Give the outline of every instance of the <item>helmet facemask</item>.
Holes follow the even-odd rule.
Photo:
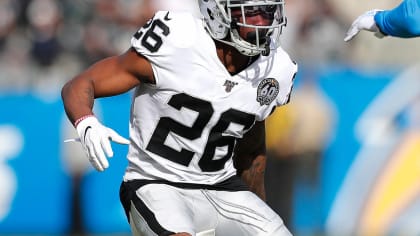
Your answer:
[[[284,0],[206,0],[199,0],[200,9],[206,23],[206,27],[211,36],[215,39],[235,47],[241,53],[248,56],[254,56],[259,54],[268,55],[271,49],[276,49],[279,45],[279,37],[282,31],[282,27],[286,25],[286,19],[284,15]],[[271,21],[271,25],[254,25],[249,22],[249,18],[256,15],[261,15],[266,19]],[[241,37],[240,30],[248,28],[249,32],[245,38]],[[271,44],[271,38],[274,38],[274,44]]]

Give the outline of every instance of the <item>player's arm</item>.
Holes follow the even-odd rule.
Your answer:
[[[66,83],[62,89],[62,99],[67,116],[76,129],[82,145],[85,150],[91,164],[99,171],[105,170],[109,165],[105,154],[109,157],[113,156],[110,140],[122,144],[129,144],[129,141],[119,135],[111,129],[102,125],[94,115],[92,110],[95,98],[117,95],[126,92],[140,84],[141,81],[154,83],[154,79],[150,63],[143,57],[135,52],[133,48],[121,55],[107,58],[96,63]]]
[[[235,152],[234,162],[237,169],[238,173],[244,181],[249,187],[251,191],[258,195],[261,199],[265,200],[266,197],[265,192],[265,187],[264,178],[266,163],[265,131],[265,125],[264,121],[260,122],[256,122],[252,129],[246,133],[244,137],[238,142]]]
[[[374,18],[376,23],[381,31],[386,34],[391,36],[407,38],[420,36],[420,0],[404,0],[400,5],[395,8],[391,10],[381,11],[376,14]]]
[[[130,49],[122,55],[106,58],[96,63],[66,83],[63,88],[61,93],[66,113],[70,121],[74,124],[77,119],[87,115],[93,115],[92,110],[95,98],[117,95],[126,92],[140,84],[141,81],[153,82],[153,75],[150,63],[143,57],[135,52],[134,49]]]

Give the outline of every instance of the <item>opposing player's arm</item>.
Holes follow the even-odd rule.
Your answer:
[[[130,49],[123,54],[107,58],[96,63],[75,77],[65,84],[62,90],[62,97],[66,113],[68,117],[73,124],[80,117],[92,114],[92,110],[95,98],[117,95],[128,91],[134,87],[140,84],[141,81],[155,83],[151,66],[147,59],[140,55],[134,49]]]
[[[261,199],[265,200],[265,187],[264,178],[266,163],[265,131],[265,125],[264,121],[256,122],[256,123],[252,129],[246,133],[246,135],[237,143],[234,159],[235,166],[237,169],[238,173],[245,182],[250,188],[251,191],[258,195]]]

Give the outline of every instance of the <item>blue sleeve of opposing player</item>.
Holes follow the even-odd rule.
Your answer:
[[[393,9],[385,11],[379,12],[375,15],[375,20],[378,26],[382,32],[388,35],[405,38],[420,36],[420,0],[404,0],[400,5]]]

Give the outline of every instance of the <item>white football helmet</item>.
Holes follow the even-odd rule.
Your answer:
[[[213,38],[234,47],[243,54],[249,56],[254,56],[259,54],[268,55],[271,49],[276,49],[279,45],[279,37],[282,31],[283,26],[285,26],[287,21],[284,12],[284,0],[198,0],[201,13],[204,19],[206,29]],[[247,17],[252,16],[257,14],[263,14],[267,17],[273,20],[272,24],[267,26],[260,26],[247,23]],[[253,42],[248,41],[239,35],[238,27],[246,27],[255,29],[255,39],[252,40]],[[241,14],[240,18],[236,18],[232,17],[232,9],[241,9]],[[274,44],[271,44],[271,37],[275,38]]]

